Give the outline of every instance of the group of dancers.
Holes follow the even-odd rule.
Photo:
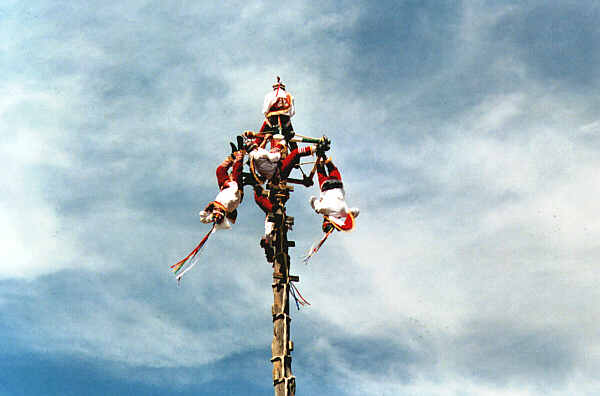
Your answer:
[[[349,231],[353,229],[359,212],[358,208],[349,208],[345,201],[345,192],[340,172],[326,154],[330,147],[330,141],[325,137],[318,139],[296,138],[291,122],[295,112],[293,96],[285,90],[285,86],[277,76],[277,82],[273,85],[273,89],[265,97],[263,108],[265,119],[259,131],[246,131],[237,138],[236,144],[231,143],[231,153],[215,168],[219,193],[199,214],[201,222],[213,225],[208,232],[192,252],[171,267],[178,281],[196,264],[198,254],[212,233],[220,229],[230,229],[237,219],[237,209],[244,197],[244,186],[249,185],[253,186],[255,203],[265,212],[265,234],[261,242],[267,253],[271,240],[274,224],[268,220],[268,215],[273,209],[273,201],[263,193],[265,184],[274,179],[286,180],[294,168],[298,166],[302,157],[316,155],[315,166],[319,184],[320,195],[310,197],[310,206],[319,214],[323,216],[323,236],[311,248],[304,259],[305,263],[316,253],[333,231]],[[308,141],[317,143],[299,148],[298,143]],[[249,167],[249,172],[243,172],[245,159]],[[268,261],[273,259],[267,254]]]

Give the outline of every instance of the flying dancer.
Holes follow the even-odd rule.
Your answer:
[[[217,182],[220,190],[215,199],[208,204],[199,214],[201,222],[208,224],[213,224],[211,228],[194,250],[183,259],[170,267],[179,282],[185,273],[189,271],[197,262],[198,254],[201,250],[210,236],[217,230],[222,229],[230,229],[237,219],[237,208],[243,199],[243,189],[242,178],[243,160],[245,153],[241,138],[238,138],[238,148],[231,142],[232,154],[226,157],[222,163],[217,167],[216,172]]]
[[[318,159],[317,172],[320,190],[320,197],[311,196],[309,200],[311,207],[319,214],[323,216],[322,230],[326,234],[312,246],[304,259],[306,263],[320,248],[334,230],[343,231],[350,231],[354,229],[355,223],[355,219],[359,214],[359,208],[349,208],[345,200],[345,192],[340,172],[330,158],[323,160],[324,155]]]

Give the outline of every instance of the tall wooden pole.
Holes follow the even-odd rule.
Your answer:
[[[271,246],[273,257],[273,280],[272,285],[274,300],[272,308],[273,327],[274,333],[271,349],[272,349],[273,376],[274,392],[275,396],[294,396],[296,384],[291,368],[293,343],[290,339],[290,325],[291,319],[289,312],[290,282],[298,281],[298,277],[290,275],[290,258],[288,254],[288,247],[294,246],[294,242],[287,239],[287,231],[293,224],[293,217],[286,216],[285,204],[289,196],[289,192],[293,190],[292,186],[287,186],[285,181],[277,184],[271,183],[268,187],[272,196],[273,210],[268,216],[268,220],[274,223]]]

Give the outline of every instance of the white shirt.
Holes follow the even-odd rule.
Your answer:
[[[233,212],[239,205],[241,201],[242,193],[238,186],[237,182],[229,181],[228,186],[219,192],[214,201],[221,203],[226,208],[226,212],[229,213]],[[204,223],[212,223],[214,220],[212,211],[207,212],[203,210],[199,212],[200,220]],[[216,226],[217,229],[230,229],[232,223],[226,216],[221,223]]]
[[[270,152],[263,148],[258,148],[252,151],[248,156],[254,161],[254,169],[262,176],[271,179],[275,173],[281,156],[281,152]]]
[[[226,212],[229,213],[233,212],[239,205],[241,200],[242,192],[239,188],[237,182],[229,181],[228,187],[220,191],[218,195],[216,196],[215,201],[220,203],[226,208]]]
[[[269,111],[276,102],[280,101],[280,107],[285,107],[287,101],[290,105],[289,111],[282,113],[291,117],[295,114],[294,100],[293,96],[284,90],[280,88],[272,91],[266,94],[263,105],[263,114],[266,116]]]
[[[343,224],[349,211],[345,199],[345,193],[343,188],[334,188],[320,193],[320,197],[318,199],[315,197],[311,197],[310,202],[312,207],[317,213],[328,216],[334,221],[339,224]]]

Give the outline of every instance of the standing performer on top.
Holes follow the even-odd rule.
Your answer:
[[[294,99],[292,95],[285,90],[285,84],[283,84],[278,75],[277,81],[273,86],[273,90],[269,92],[265,95],[263,106],[263,112],[265,119],[259,132],[277,131],[279,126],[281,129],[281,133],[285,136],[288,141],[293,135],[293,127],[291,123],[291,119],[295,114]]]
[[[346,203],[345,198],[345,193],[340,172],[331,161],[331,157],[324,161],[324,155],[318,159],[317,169],[320,191],[320,197],[311,196],[310,201],[311,206],[315,211],[323,216],[323,222],[322,229],[325,234],[320,241],[313,245],[304,260],[306,262],[316,253],[325,241],[334,230],[343,231],[349,231],[353,230],[355,223],[355,219],[359,214],[359,208],[349,208]]]

